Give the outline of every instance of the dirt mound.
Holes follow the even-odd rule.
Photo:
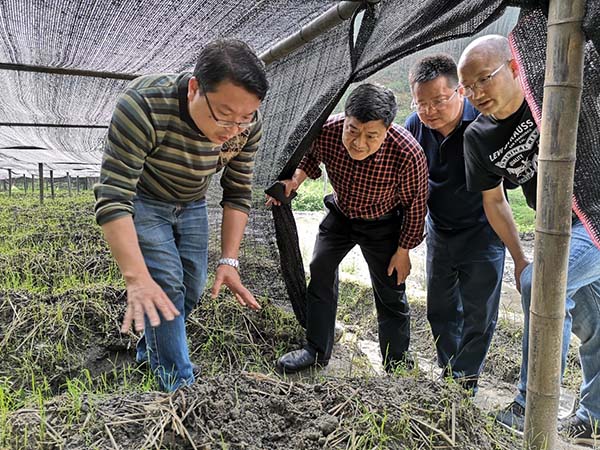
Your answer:
[[[421,449],[446,448],[465,449],[520,448],[510,437],[491,429],[478,410],[455,389],[418,377],[355,379],[331,379],[319,384],[294,383],[262,374],[243,372],[239,374],[208,378],[171,396],[157,393],[146,393],[100,399],[86,396],[78,400],[67,396],[59,397],[47,405],[44,416],[30,410],[17,411],[12,420],[12,435],[21,439],[15,448],[63,448],[67,449],[114,448],[140,449],[146,448],[201,449],[305,449],[338,448],[370,449],[375,448],[402,449]]]

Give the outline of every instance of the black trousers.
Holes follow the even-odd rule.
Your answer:
[[[445,369],[447,375],[457,378],[466,377],[475,381],[480,373],[494,333],[497,321],[505,256],[504,245],[488,223],[476,225],[463,230],[443,231],[427,220],[427,316],[436,345],[438,364]]]
[[[338,267],[342,259],[355,245],[359,246],[368,265],[374,294],[378,320],[379,338],[384,367],[389,370],[397,363],[403,361],[409,346],[410,332],[410,317],[404,282],[398,286],[396,272],[388,277],[387,270],[391,258],[398,248],[398,242],[402,220],[401,212],[397,211],[378,220],[349,219],[340,211],[330,195],[324,200],[329,212],[320,224],[310,268],[311,278],[307,292],[307,349],[315,354],[319,363],[328,362],[332,352],[338,297]]]

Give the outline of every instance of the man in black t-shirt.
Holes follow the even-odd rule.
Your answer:
[[[531,292],[532,267],[524,256],[513,217],[502,188],[504,180],[521,185],[529,206],[536,209],[537,164],[539,133],[520,84],[517,62],[512,57],[508,40],[502,36],[485,36],[472,42],[464,51],[458,65],[460,90],[482,114],[465,130],[464,139],[467,189],[482,192],[484,211],[491,225],[506,245],[515,263],[515,277],[521,293],[524,312],[524,328],[522,361],[518,395],[509,407],[497,413],[496,418],[500,423],[519,430],[523,429],[527,379],[529,316]],[[566,308],[562,346],[562,366],[564,370],[571,330],[579,337],[581,344],[579,351],[583,377],[577,411],[560,422],[559,429],[579,443],[592,443],[599,438],[600,418],[600,359],[597,355],[600,348],[600,252],[579,219],[574,219],[572,226],[568,267]]]

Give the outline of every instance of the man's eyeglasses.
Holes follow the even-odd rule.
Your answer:
[[[241,129],[247,129],[253,126],[257,123],[257,113],[255,112],[252,120],[248,122],[239,122],[223,120],[219,119],[215,114],[212,108],[209,100],[206,94],[206,90],[203,84],[198,80],[200,86],[202,90],[202,93],[205,99],[210,112],[211,116],[217,125],[224,128],[228,128],[237,127]]]
[[[458,89],[461,94],[466,97],[473,97],[475,90],[481,90],[486,88],[505,65],[511,61],[506,61],[488,75],[480,79],[474,83],[470,85],[459,85]]]
[[[453,94],[449,98],[445,99],[438,99],[427,103],[423,102],[418,103],[413,99],[411,103],[411,108],[418,111],[420,113],[433,110],[439,111],[444,109],[448,106],[450,101],[456,96],[458,91],[458,87],[454,89]]]

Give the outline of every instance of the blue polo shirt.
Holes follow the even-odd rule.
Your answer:
[[[416,112],[412,113],[406,120],[405,126],[421,145],[425,152],[427,158],[429,170],[429,192],[428,207],[429,217],[433,225],[442,230],[461,230],[487,221],[482,204],[482,197],[480,192],[469,192],[466,187],[465,166],[463,147],[463,134],[468,125],[480,114],[465,98],[462,119],[454,131],[445,137],[438,132],[425,126],[419,118]]]

